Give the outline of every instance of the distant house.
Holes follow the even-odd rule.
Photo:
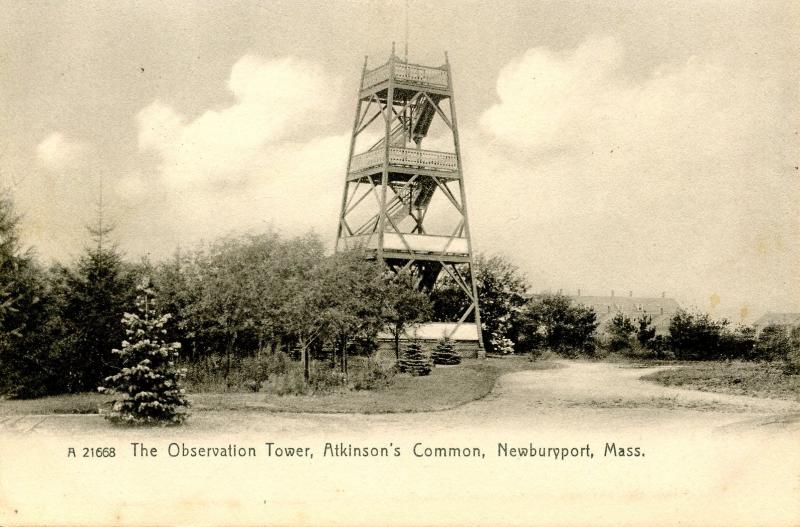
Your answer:
[[[583,305],[591,308],[596,312],[598,323],[598,333],[602,335],[607,334],[607,327],[611,320],[620,313],[634,321],[646,316],[651,318],[651,324],[656,328],[656,335],[667,335],[670,321],[681,307],[674,298],[668,298],[663,295],[659,297],[648,297],[618,296],[583,296],[570,296],[574,303]]]
[[[791,329],[800,327],[800,313],[776,313],[768,312],[754,322],[753,326],[757,336],[766,326],[775,325]]]

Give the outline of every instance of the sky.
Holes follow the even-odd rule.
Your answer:
[[[254,2],[0,2],[0,184],[10,192],[22,217],[22,237],[44,261],[72,261],[90,242],[85,226],[94,221],[101,187],[106,218],[116,226],[113,237],[127,258],[161,258],[222,236],[276,229],[290,236],[314,230],[333,246],[359,77],[366,55],[371,68],[387,60],[393,40],[402,54],[407,12],[409,61],[440,66],[447,50],[452,68],[473,244],[477,252],[505,255],[526,274],[533,290],[657,296],[663,292],[687,306],[748,323],[766,311],[800,311],[800,151],[799,120],[800,8],[796,2],[679,1],[595,2],[354,1]]]

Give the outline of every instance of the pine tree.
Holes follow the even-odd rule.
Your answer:
[[[444,337],[438,341],[436,346],[431,355],[431,359],[435,365],[453,365],[460,364],[461,358],[455,350],[455,348],[451,339],[447,337]]]
[[[125,313],[122,323],[129,340],[124,340],[120,349],[112,350],[121,357],[122,368],[118,373],[105,378],[107,386],[98,389],[123,395],[120,399],[114,400],[112,412],[107,417],[114,422],[133,424],[180,424],[187,416],[185,409],[188,405],[180,382],[185,372],[175,367],[175,359],[178,355],[179,343],[165,343],[162,339],[166,331],[164,327],[171,315],[156,316],[155,295],[147,279],[137,288],[139,293],[136,303],[139,314]]]
[[[426,357],[418,340],[413,340],[408,343],[402,356],[398,362],[398,368],[400,372],[409,373],[418,376],[424,376],[429,374],[432,368],[431,360]]]

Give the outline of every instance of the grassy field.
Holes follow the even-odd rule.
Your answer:
[[[673,386],[704,391],[741,395],[796,400],[800,400],[800,376],[782,374],[781,365],[733,361],[731,362],[707,362],[687,363],[643,376],[642,379],[667,386]]]
[[[526,357],[506,357],[483,360],[469,359],[457,366],[434,368],[431,375],[423,377],[397,375],[389,386],[375,391],[339,391],[330,393],[298,396],[289,395],[279,396],[262,393],[195,393],[188,396],[193,410],[198,412],[216,410],[256,410],[290,412],[340,413],[387,413],[432,411],[452,408],[483,397],[491,391],[499,377],[505,373],[526,370],[540,370],[558,367],[556,363],[545,361],[530,362]],[[48,397],[29,400],[0,400],[0,416],[18,415],[81,414],[98,413],[99,407],[111,400],[113,396],[96,393],[84,393]]]

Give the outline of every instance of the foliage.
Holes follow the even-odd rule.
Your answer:
[[[754,349],[754,355],[756,359],[770,361],[781,360],[788,356],[792,349],[792,344],[788,328],[782,325],[772,324],[763,328],[755,342]]]
[[[395,366],[389,367],[385,367],[380,363],[376,361],[368,359],[361,367],[354,368],[352,373],[348,375],[348,386],[353,390],[359,391],[364,390],[375,390],[384,388],[391,384],[397,370]]]
[[[387,278],[384,294],[385,298],[383,316],[387,322],[387,326],[394,338],[396,359],[400,361],[400,339],[406,329],[416,323],[430,319],[432,312],[431,302],[427,295],[417,289],[414,278],[409,272],[401,272]]]
[[[788,375],[800,375],[800,327],[794,327],[790,333],[790,341],[791,347],[784,360],[783,372]]]
[[[683,310],[679,310],[670,321],[669,332],[669,344],[678,360],[713,360],[719,358],[722,354],[722,338],[727,322],[712,320],[708,314],[692,313]]]
[[[156,316],[155,295],[147,281],[137,288],[140,293],[135,303],[139,314],[125,313],[123,320],[126,337],[120,349],[112,350],[121,357],[122,370],[105,378],[106,386],[98,389],[122,395],[113,402],[112,410],[106,417],[115,422],[129,424],[181,423],[187,416],[185,409],[188,405],[180,381],[184,372],[175,368],[175,360],[178,356],[179,343],[165,343],[162,339],[165,325],[170,318],[168,314]]]
[[[26,398],[58,393],[61,389],[61,372],[58,349],[54,349],[52,344],[58,329],[53,320],[53,304],[45,273],[37,266],[30,251],[22,251],[17,234],[19,217],[15,214],[11,198],[3,194],[0,198],[0,392],[12,397]]]
[[[569,356],[573,356],[579,353],[594,353],[593,335],[598,325],[595,312],[590,308],[580,305],[573,305],[568,297],[558,294],[545,294],[531,301],[526,308],[525,314],[526,328],[531,334],[536,333],[540,334],[539,345]]]
[[[658,351],[658,345],[655,345],[656,329],[652,324],[652,317],[648,315],[644,315],[637,320],[636,338],[640,346],[646,348]]]
[[[126,307],[134,303],[136,274],[134,269],[124,264],[116,248],[88,248],[85,253],[78,261],[74,269],[58,266],[53,272],[53,292],[55,296],[62,333],[60,345],[64,351],[62,367],[65,374],[64,390],[70,392],[93,390],[109,375],[119,367],[119,359],[109,352],[125,338],[124,328],[119,323],[126,311]]]
[[[460,364],[461,360],[460,355],[456,352],[452,340],[446,337],[444,337],[437,342],[436,346],[431,354],[431,359],[435,365],[453,365]]]
[[[609,344],[610,351],[617,352],[630,349],[634,347],[633,340],[636,333],[636,328],[630,318],[621,313],[617,313],[611,320],[608,326],[608,332],[610,337]]]
[[[478,292],[483,340],[488,346],[488,351],[495,353],[505,353],[517,343],[528,286],[525,278],[517,267],[501,256],[495,255],[488,258],[479,254],[474,261],[476,285]],[[433,318],[440,321],[456,320],[469,307],[469,300],[459,286],[447,275],[433,292]],[[512,340],[510,346],[506,339]],[[466,276],[467,284],[470,278]]]
[[[422,346],[419,340],[414,339],[408,342],[402,355],[398,363],[398,370],[402,373],[408,373],[415,376],[424,376],[430,374],[432,368],[432,364],[430,360],[423,351]]]
[[[767,362],[740,361],[718,361],[696,362],[674,368],[660,370],[642,377],[643,380],[653,381],[666,386],[676,386],[703,391],[795,400],[800,396],[800,379],[794,376],[786,375],[778,364]]]
[[[254,356],[236,357],[233,361],[230,369],[226,375],[225,368],[228,358],[219,354],[214,354],[188,361],[181,365],[186,369],[185,383],[188,392],[211,392],[216,393],[227,392],[260,391],[273,376],[286,373],[292,366],[292,362],[287,353],[280,351],[272,353],[265,352]]]

